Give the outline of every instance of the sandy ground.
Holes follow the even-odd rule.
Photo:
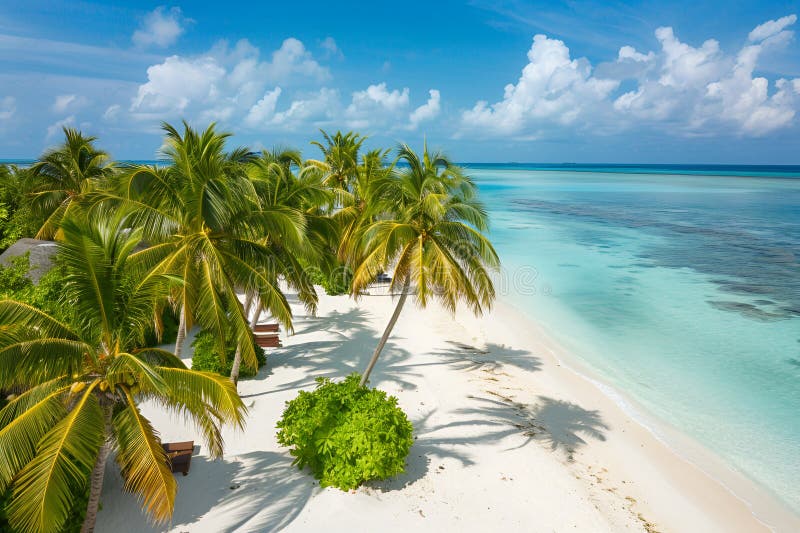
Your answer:
[[[767,530],[744,503],[711,477],[674,453],[619,408],[594,384],[564,365],[544,333],[509,306],[501,304],[491,314],[477,320],[464,311],[455,318],[434,306],[422,311],[409,302],[373,375],[372,384],[396,396],[414,424],[416,438],[405,475],[348,492],[319,488],[308,474],[293,467],[287,450],[277,445],[275,425],[286,402],[302,389],[311,389],[316,376],[339,378],[363,368],[394,306],[389,296],[368,296],[356,303],[347,298],[321,296],[318,317],[307,317],[296,304],[296,335],[284,337],[284,347],[270,354],[267,368],[255,378],[240,383],[240,392],[251,410],[245,432],[226,431],[226,454],[223,460],[209,461],[201,448],[187,477],[178,476],[179,488],[172,524],[152,528],[132,495],[122,493],[120,476],[113,465],[108,469],[97,526],[99,532],[167,531],[184,532],[274,531],[649,531],[726,532]],[[194,429],[148,405],[143,409],[165,441],[197,439]],[[800,530],[800,521],[765,498],[760,504],[769,522],[780,530]]]

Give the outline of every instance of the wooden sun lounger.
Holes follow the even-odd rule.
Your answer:
[[[271,324],[256,324],[252,330],[256,333],[277,333],[279,330],[279,326],[276,322]]]
[[[254,337],[257,345],[263,348],[273,348],[282,347],[278,334],[274,333],[275,334],[256,334]]]
[[[181,472],[184,476],[188,474],[190,467],[191,459],[194,448],[194,441],[184,441],[186,442],[164,443],[162,445],[170,461],[172,473]]]

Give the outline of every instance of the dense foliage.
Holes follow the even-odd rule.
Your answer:
[[[349,294],[353,276],[351,270],[346,266],[337,266],[331,268],[319,269],[309,268],[310,276],[314,284],[322,286],[326,294],[333,295]]]
[[[135,492],[153,520],[165,522],[171,517],[177,489],[156,431],[138,410],[139,401],[154,402],[195,422],[212,456],[222,455],[221,425],[243,426],[245,410],[236,390],[237,379],[265,363],[264,351],[254,345],[251,327],[266,313],[292,333],[292,309],[283,291],[288,287],[311,315],[317,311],[316,283],[329,294],[362,295],[380,272],[393,272],[392,293],[400,293],[397,306],[360,381],[356,374],[339,383],[319,379],[319,387],[290,402],[279,425],[281,442],[325,484],[345,489],[402,472],[412,440],[412,426],[394,398],[364,386],[410,294],[421,308],[436,298],[452,311],[460,301],[477,313],[489,308],[495,295],[488,271],[498,266],[497,255],[485,235],[488,220],[470,179],[447,158],[426,148],[420,157],[404,144],[389,161],[390,150],[363,150],[366,138],[354,132],[322,133],[319,159],[304,159],[299,150],[280,148],[258,152],[226,146],[231,134],[217,131],[214,124],[197,131],[184,121],[182,130],[165,123],[159,165],[116,164],[92,137],[64,127],[64,143],[46,151],[28,168],[0,164],[0,251],[24,236],[58,241],[56,264],[35,286],[27,277],[27,257],[0,269],[0,389],[17,395],[0,399],[0,531],[9,520],[17,531],[71,531],[85,513],[84,531],[92,531],[97,513],[104,466],[112,446],[128,491]],[[203,331],[194,342],[193,371],[179,359],[187,331],[198,325]],[[175,339],[174,354],[156,347]]]
[[[0,389],[20,390],[0,412],[0,492],[11,487],[11,500],[5,510],[14,529],[23,532],[57,532],[65,528],[78,498],[90,487],[85,519],[93,526],[101,490],[100,478],[113,445],[126,489],[138,495],[153,520],[166,522],[172,515],[177,487],[156,432],[138,408],[144,398],[195,421],[212,456],[222,454],[221,426],[226,422],[242,428],[246,410],[232,383],[218,375],[189,370],[170,352],[142,345],[148,328],[176,279],[143,270],[131,252],[141,243],[141,231],[132,230],[121,213],[93,220],[68,218],[58,224],[64,240],[59,245],[59,257],[66,276],[60,290],[61,307],[74,310],[73,319],[66,323],[27,303],[9,299],[0,299]]]
[[[308,466],[322,486],[334,486],[344,490],[352,489],[369,480],[383,479],[402,473],[405,468],[405,461],[413,442],[412,425],[394,397],[387,397],[385,392],[359,385],[360,376],[354,373],[338,384],[326,378],[317,378],[318,387],[313,392],[301,391],[295,399],[288,402],[279,424],[278,443],[292,447],[291,452],[299,469]]]
[[[230,376],[236,349],[235,343],[226,343],[226,352],[223,358],[219,352],[218,345],[211,331],[201,331],[195,337],[191,345],[193,349],[191,369],[195,370],[215,372],[227,377]],[[267,363],[266,352],[253,341],[253,348],[256,354],[256,358],[259,369]],[[248,366],[243,366],[240,372],[240,377],[251,377],[257,374],[259,370]]]
[[[0,165],[0,251],[5,250],[22,237],[32,237],[36,232],[40,224],[30,207],[30,197],[27,193],[27,170],[19,168],[13,165],[8,166]]]

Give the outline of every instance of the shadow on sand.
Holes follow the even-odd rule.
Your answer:
[[[268,366],[275,368],[291,368],[303,371],[304,377],[275,388],[264,385],[262,392],[241,396],[247,398],[287,391],[313,388],[317,377],[340,379],[354,372],[362,371],[379,340],[375,332],[367,326],[369,322],[367,313],[359,308],[342,313],[335,311],[324,317],[305,317],[296,321],[296,335],[311,336],[317,333],[335,336],[332,340],[315,340],[293,343],[291,337],[285,347],[268,356]],[[409,378],[420,375],[401,363],[409,357],[411,353],[397,345],[404,339],[396,336],[387,343],[381,356],[381,361],[373,373],[372,382],[385,380],[394,381],[404,388],[415,388]],[[265,370],[250,381],[260,381],[268,378],[273,371]]]
[[[299,515],[315,489],[310,478],[291,465],[291,458],[286,455],[263,451],[256,451],[215,461],[203,456],[193,457],[190,475],[184,477],[179,474],[176,478],[179,484],[173,519],[165,526],[151,526],[143,513],[137,522],[135,531],[156,532],[174,528],[179,531],[194,531],[193,524],[203,517],[205,530],[225,532],[241,530],[254,531],[276,531],[285,528]],[[132,531],[130,523],[117,523],[121,518],[129,515],[123,513],[116,517],[114,506],[108,505],[98,514],[98,530],[109,531]],[[115,502],[124,499],[115,497]],[[134,498],[130,494],[124,498]]]

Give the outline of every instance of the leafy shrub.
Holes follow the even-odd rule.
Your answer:
[[[321,270],[317,268],[310,268],[310,277],[313,283],[317,285],[321,285],[328,295],[336,295],[349,294],[353,275],[351,270],[345,266],[338,266],[331,269],[327,272]]]
[[[18,294],[26,291],[30,291],[33,285],[30,279],[26,277],[29,267],[29,254],[25,254],[11,259],[10,264],[6,266],[0,265],[0,297],[5,298],[13,298]]]
[[[192,370],[210,371],[219,373],[225,376],[230,376],[236,349],[236,343],[226,343],[227,348],[225,357],[226,361],[223,366],[216,344],[213,333],[206,331],[201,331],[195,338],[191,345],[193,349],[192,366]],[[266,352],[260,347],[255,344],[255,340],[253,339],[254,347],[259,368],[266,364]],[[240,370],[240,377],[251,377],[257,374],[258,369],[247,368],[243,363]]]
[[[406,459],[413,441],[413,426],[397,403],[397,399],[379,390],[359,386],[360,376],[355,372],[341,382],[335,383],[326,378],[317,378],[318,387],[312,392],[303,391],[293,400],[289,401],[278,424],[278,442],[284,446],[292,446],[291,454],[296,458],[294,462],[301,469],[307,465],[323,487],[334,486],[344,490],[350,490],[369,480],[384,479],[404,472]]]

